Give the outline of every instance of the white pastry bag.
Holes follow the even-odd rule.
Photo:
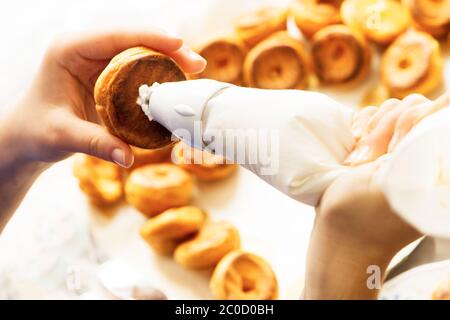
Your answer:
[[[156,84],[151,87],[143,86],[140,90],[140,104],[149,118],[155,120],[187,143],[195,147],[212,151],[244,166],[287,195],[304,203],[315,206],[328,186],[340,175],[348,170],[342,163],[352,150],[355,142],[351,130],[353,110],[320,93],[296,90],[263,90],[239,87],[211,80],[194,80],[172,83]],[[411,132],[398,147],[381,172],[380,183],[390,203],[399,214],[420,230],[429,234],[450,237],[450,147],[450,107],[426,119]]]

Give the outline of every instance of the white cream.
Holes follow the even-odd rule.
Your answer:
[[[142,110],[151,122],[153,119],[149,103],[153,90],[158,86],[159,86],[159,83],[155,82],[150,86],[145,84],[140,86],[139,89],[139,95],[136,101],[138,105],[140,105]]]

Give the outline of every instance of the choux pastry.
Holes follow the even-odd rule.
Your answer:
[[[197,207],[187,206],[183,207],[169,209],[157,216],[147,221],[147,222],[140,230],[141,235],[155,251],[161,254],[172,254],[176,247],[181,243],[198,232],[203,225],[207,218],[206,214]]]
[[[399,2],[395,0],[345,0],[341,7],[341,16],[344,24],[356,31],[363,33],[369,40],[381,45],[386,45],[394,41],[396,37],[403,33],[410,26],[410,17],[407,9]]]
[[[74,175],[79,181],[80,188],[88,197],[92,203],[98,206],[108,206],[116,203],[123,198],[123,182],[122,169],[118,166],[112,163],[90,156],[80,154],[75,156],[73,169]]]
[[[198,74],[192,75],[191,79],[205,78],[230,83],[237,85],[241,85],[242,81],[243,65],[247,50],[244,44],[238,39],[230,37],[221,38],[215,39],[202,46],[196,50],[201,56],[207,60],[207,65],[204,71]]]
[[[236,250],[229,253],[220,260],[214,271],[210,281],[210,287],[212,292],[217,299],[226,300],[273,300],[278,298],[278,285],[276,277],[269,264],[264,260],[256,255],[238,250]]]
[[[449,279],[438,286],[432,294],[432,300],[450,300],[450,279]]]
[[[254,47],[248,54],[244,64],[244,81],[247,86],[256,88],[269,89],[305,89],[309,84],[311,68],[311,61],[310,56],[301,41],[290,36],[287,32],[281,31],[271,36]]]
[[[176,144],[173,150],[173,159],[174,163],[180,166],[184,169],[190,172],[200,180],[203,181],[215,181],[223,179],[229,176],[235,172],[238,166],[234,164],[227,164],[225,159],[220,156],[214,155],[208,152],[192,148],[181,142]]]
[[[131,147],[134,157],[134,162],[131,170],[144,165],[165,162],[170,160],[170,156],[172,151],[173,145],[169,145],[158,149],[144,149],[132,146]]]
[[[279,31],[286,30],[287,28],[287,9],[276,7],[263,7],[256,11],[239,16],[235,21],[234,26],[236,35],[250,48],[254,46],[272,34]]]
[[[212,222],[206,224],[195,237],[179,245],[174,252],[174,258],[179,264],[187,268],[196,269],[202,269],[214,267],[220,260],[224,256],[231,251],[239,248],[240,244],[240,237],[238,231],[234,226],[227,222]]]
[[[137,47],[126,50],[113,58],[109,64],[101,74],[96,82],[94,95],[98,114],[110,132],[129,144],[146,149],[156,149],[172,144],[171,133],[155,121],[150,121],[136,102],[139,95],[139,87],[144,84],[149,84],[186,80],[185,76],[181,70],[171,58],[144,47]]]
[[[312,40],[312,56],[315,72],[320,82],[331,85],[344,84],[346,85],[359,83],[365,77],[366,77],[371,66],[371,52],[367,43],[361,35],[353,31],[348,27],[344,25],[334,25],[323,28],[315,34]]]
[[[144,214],[149,217],[155,216],[168,209],[187,205],[192,197],[193,189],[193,182],[190,174],[178,166],[171,164],[151,164],[137,168],[130,173],[125,185],[125,193],[127,202]]]
[[[316,32],[329,25],[337,24],[341,22],[340,11],[342,0],[331,0],[327,1],[313,0],[296,0],[292,3],[291,12],[294,17],[298,27],[307,38],[312,37]]]
[[[420,30],[424,31],[436,37],[446,36],[450,29],[450,0],[402,0],[403,4],[407,7],[411,15],[414,26]]]
[[[392,96],[398,98],[402,98],[413,93],[428,95],[441,85],[443,78],[443,58],[440,49],[439,43],[431,36],[423,32],[410,30],[395,40],[388,48],[383,55],[381,61],[381,78],[383,82],[388,88]]]

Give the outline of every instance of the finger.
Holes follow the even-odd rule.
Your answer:
[[[133,164],[134,157],[130,147],[118,138],[112,135],[104,128],[96,124],[77,119],[67,124],[67,132],[72,132],[64,140],[63,144],[67,151],[84,153],[107,161],[111,161],[123,167],[128,168]]]
[[[402,100],[402,102],[404,105],[413,106],[420,104],[422,104],[430,101],[429,99],[422,95],[418,94],[413,94],[409,95]]]
[[[163,53],[169,53],[177,50],[182,47],[183,41],[180,37],[171,35],[160,29],[153,28],[144,30],[140,29],[130,29],[126,30],[122,29],[102,31],[88,34],[66,36],[56,45],[69,53],[74,52],[86,59],[93,60],[108,60],[126,49],[137,46],[144,46]]]
[[[389,152],[395,149],[395,148],[400,142],[412,129],[416,125],[425,118],[434,113],[450,105],[450,90],[443,95],[434,101],[431,101],[427,99],[423,100],[422,98],[423,103],[418,105],[411,109],[408,113],[401,117],[398,122],[396,128],[394,135],[391,142],[389,146]]]
[[[380,120],[388,113],[401,103],[401,100],[392,98],[387,100],[380,106],[378,110],[373,116],[370,120],[368,124],[368,131],[370,132],[375,128],[376,128]]]
[[[184,72],[192,74],[202,72],[206,66],[207,63],[205,59],[186,46],[184,46],[176,51],[169,54],[170,57],[174,59],[177,63],[183,70]]]
[[[352,127],[352,133],[355,139],[358,140],[365,135],[368,123],[374,114],[377,112],[378,108],[373,106],[369,106],[356,113],[353,120]]]
[[[377,127],[372,130],[369,134],[360,141],[354,151],[348,157],[345,162],[345,165],[356,166],[373,161],[383,155],[388,151],[388,147],[395,130],[397,120],[408,107],[407,105],[399,104],[392,109],[391,111],[386,113],[378,122]]]

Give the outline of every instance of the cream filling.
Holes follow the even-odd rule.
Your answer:
[[[150,86],[145,84],[140,86],[139,89],[139,95],[136,102],[140,106],[142,110],[148,118],[150,122],[154,119],[151,113],[150,105],[150,101],[152,93],[155,89],[157,87],[160,85],[157,81]]]

